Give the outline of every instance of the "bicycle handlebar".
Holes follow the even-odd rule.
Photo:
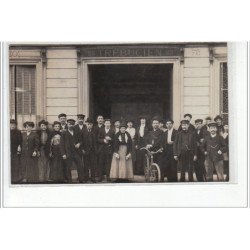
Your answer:
[[[151,155],[157,154],[158,153],[163,152],[163,149],[161,148],[158,150],[154,152],[155,151],[150,151],[148,148],[144,147],[142,148],[140,148],[140,150],[144,150]]]

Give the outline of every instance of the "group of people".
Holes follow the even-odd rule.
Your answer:
[[[191,124],[192,114],[185,114],[178,130],[174,129],[174,121],[170,119],[164,121],[155,116],[149,125],[145,116],[139,116],[139,124],[135,129],[133,121],[123,121],[117,120],[112,124],[110,119],[104,119],[103,115],[98,115],[96,120],[97,124],[90,118],[85,119],[83,114],[77,115],[77,122],[73,119],[67,119],[67,114],[60,114],[50,130],[48,122],[43,120],[38,123],[38,130],[34,132],[35,123],[28,121],[23,124],[24,132],[18,131],[16,120],[10,119],[11,157],[11,183],[72,183],[72,169],[77,170],[78,182],[83,183],[91,182],[93,183],[105,181],[110,182],[128,182],[133,180],[134,175],[144,175],[145,153],[141,148],[145,147],[154,152],[159,152],[154,155],[154,161],[159,165],[161,172],[161,181],[175,182],[180,181],[194,181],[193,174],[195,173],[197,181],[212,181],[215,172],[219,181],[229,180],[228,147],[228,125],[224,125],[221,116],[216,116],[213,123],[210,117],[206,117],[204,125],[202,119],[195,120],[195,126]],[[180,178],[177,177],[180,171]]]

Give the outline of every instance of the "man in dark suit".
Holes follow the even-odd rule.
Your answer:
[[[191,114],[185,114],[184,116],[184,120],[187,120],[189,122],[188,125],[188,130],[192,132],[196,131],[195,130],[195,129],[194,125],[191,124],[192,116]],[[178,129],[179,132],[182,131],[182,126],[180,125]]]
[[[98,150],[99,156],[98,175],[98,182],[102,181],[103,175],[105,174],[107,178],[107,181],[110,181],[110,172],[111,164],[113,149],[113,142],[115,134],[115,133],[113,129],[111,129],[111,120],[109,119],[105,119],[104,126],[104,127],[100,129],[98,136],[98,143],[99,145]]]
[[[221,135],[224,133],[223,118],[221,116],[217,115],[214,119],[214,120],[217,124],[217,133]]]
[[[139,175],[143,175],[144,173],[144,155],[145,153],[141,150],[140,149],[146,146],[146,139],[148,135],[149,131],[149,130],[146,124],[146,117],[144,116],[139,116],[140,124],[136,129],[135,138],[136,157],[136,163],[135,170],[135,174]]]
[[[205,160],[206,178],[207,181],[213,181],[213,176],[214,170],[216,171],[217,175],[219,181],[224,181],[224,178],[223,153],[225,153],[229,150],[224,139],[221,135],[218,134],[218,124],[214,123],[210,123],[209,126],[209,135],[205,137],[205,138],[202,144],[202,150],[205,156]]]
[[[167,129],[164,133],[164,143],[163,162],[164,167],[165,171],[165,174],[169,182],[177,182],[177,163],[174,158],[173,151],[173,145],[178,132],[177,130],[173,128],[174,121],[170,119],[169,118],[166,122],[166,125]]]
[[[76,165],[77,169],[79,182],[85,182],[84,169],[84,167],[81,159],[82,153],[81,144],[81,140],[77,134],[74,130],[75,120],[71,119],[67,119],[67,125],[68,129],[62,133],[62,136],[60,145],[61,153],[63,158],[66,162],[67,172],[66,170],[67,175],[66,176],[68,181],[71,182],[72,180],[71,172],[72,166],[74,163]]]
[[[146,146],[149,150],[154,152],[159,151],[157,154],[154,154],[154,162],[158,164],[160,168],[161,172],[164,172],[162,163],[163,147],[164,149],[163,136],[164,132],[160,129],[159,128],[160,119],[158,117],[154,117],[152,120],[152,131],[150,131],[147,137],[147,146]],[[163,175],[161,175],[161,181],[165,180],[164,179]]]
[[[61,132],[68,130],[67,129],[67,115],[63,113],[62,113],[58,115],[59,122],[61,123]]]
[[[14,184],[19,183],[21,180],[21,164],[20,159],[22,140],[22,135],[20,130],[18,129],[17,128],[17,124],[16,120],[12,119],[10,121],[10,146],[11,152],[10,150],[11,156],[11,183]]]
[[[93,125],[93,121],[89,118],[87,118],[86,123],[86,127],[83,132],[82,135],[83,146],[82,150],[84,155],[84,166],[85,176],[85,180],[88,181],[89,177],[89,170],[90,172],[91,180],[94,184],[96,182],[95,179],[96,158],[96,135],[94,134]]]
[[[206,129],[202,129],[203,127],[203,120],[201,119],[196,119],[195,122],[196,132],[195,130],[195,135],[197,146],[197,161],[194,162],[194,170],[196,174],[197,181],[200,182],[204,182],[205,180],[205,170],[204,163],[205,159],[203,151],[202,153],[201,145],[206,135],[208,135],[208,131],[204,130]]]
[[[182,130],[178,133],[174,142],[173,148],[174,158],[179,164],[181,172],[181,181],[184,182],[185,180],[185,174],[187,171],[188,175],[188,179],[189,181],[193,181],[193,167],[194,163],[197,159],[197,146],[194,133],[189,130],[189,121],[187,120],[182,120],[181,123]]]

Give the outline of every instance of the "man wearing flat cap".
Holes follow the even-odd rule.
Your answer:
[[[10,139],[11,167],[11,183],[14,184],[19,183],[21,180],[21,172],[20,155],[21,151],[22,139],[21,131],[18,129],[17,128],[17,124],[16,120],[12,119],[10,121]]]
[[[68,182],[72,182],[72,177],[71,172],[73,164],[76,166],[78,174],[78,178],[79,182],[85,182],[84,169],[83,163],[81,157],[82,155],[81,138],[80,139],[75,131],[74,132],[75,120],[73,119],[68,119],[67,122],[67,130],[62,133],[62,135],[60,147],[63,160],[66,162],[66,177],[68,181]]]
[[[192,132],[196,131],[195,130],[195,129],[194,125],[191,124],[192,116],[192,115],[187,113],[187,114],[184,115],[184,120],[187,120],[189,122],[188,125],[188,130]],[[178,129],[179,133],[182,129],[181,124]]]
[[[217,123],[211,123],[207,126],[209,126],[209,135],[205,137],[205,138],[202,144],[202,150],[205,156],[205,160],[206,178],[207,181],[213,181],[213,176],[214,170],[216,171],[218,179],[218,181],[224,181],[223,153],[226,153],[228,150],[226,143],[223,137],[217,133],[218,127]]]
[[[68,130],[67,129],[67,115],[63,113],[62,113],[58,115],[59,122],[61,123],[61,132]]]
[[[49,140],[48,140],[50,136],[50,132],[48,128],[48,122],[44,120],[41,120],[38,124],[39,129],[37,132],[39,139],[38,158],[39,179],[40,182],[46,182],[48,179],[49,170],[48,169],[48,164],[50,147]]]
[[[188,181],[193,181],[193,169],[194,163],[197,159],[197,146],[194,133],[189,129],[189,121],[187,120],[182,120],[181,122],[181,126],[182,130],[178,133],[174,142],[173,149],[174,155],[174,159],[179,162],[178,163],[181,171],[181,177],[180,181],[183,182],[185,181],[185,174],[187,171],[188,175]]]

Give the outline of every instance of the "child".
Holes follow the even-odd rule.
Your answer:
[[[189,121],[187,120],[182,120],[181,122],[181,126],[182,130],[178,133],[174,142],[173,150],[174,154],[174,159],[179,163],[181,171],[181,177],[180,181],[183,182],[185,181],[185,174],[187,171],[188,175],[188,179],[189,181],[193,181],[193,173],[194,163],[197,159],[197,146],[194,133],[189,129]]]
[[[22,134],[21,158],[22,176],[22,181],[31,183],[38,182],[38,173],[37,158],[37,154],[39,146],[39,139],[36,133],[32,132],[32,130],[34,127],[34,123],[28,121],[23,124],[23,125],[26,131]]]
[[[206,179],[208,181],[213,181],[213,174],[215,168],[218,178],[219,181],[224,181],[223,168],[223,153],[227,152],[227,146],[224,139],[221,135],[218,134],[218,127],[217,123],[211,123],[207,126],[209,126],[209,135],[205,137],[205,138],[202,144],[202,149],[205,155],[205,159]]]

